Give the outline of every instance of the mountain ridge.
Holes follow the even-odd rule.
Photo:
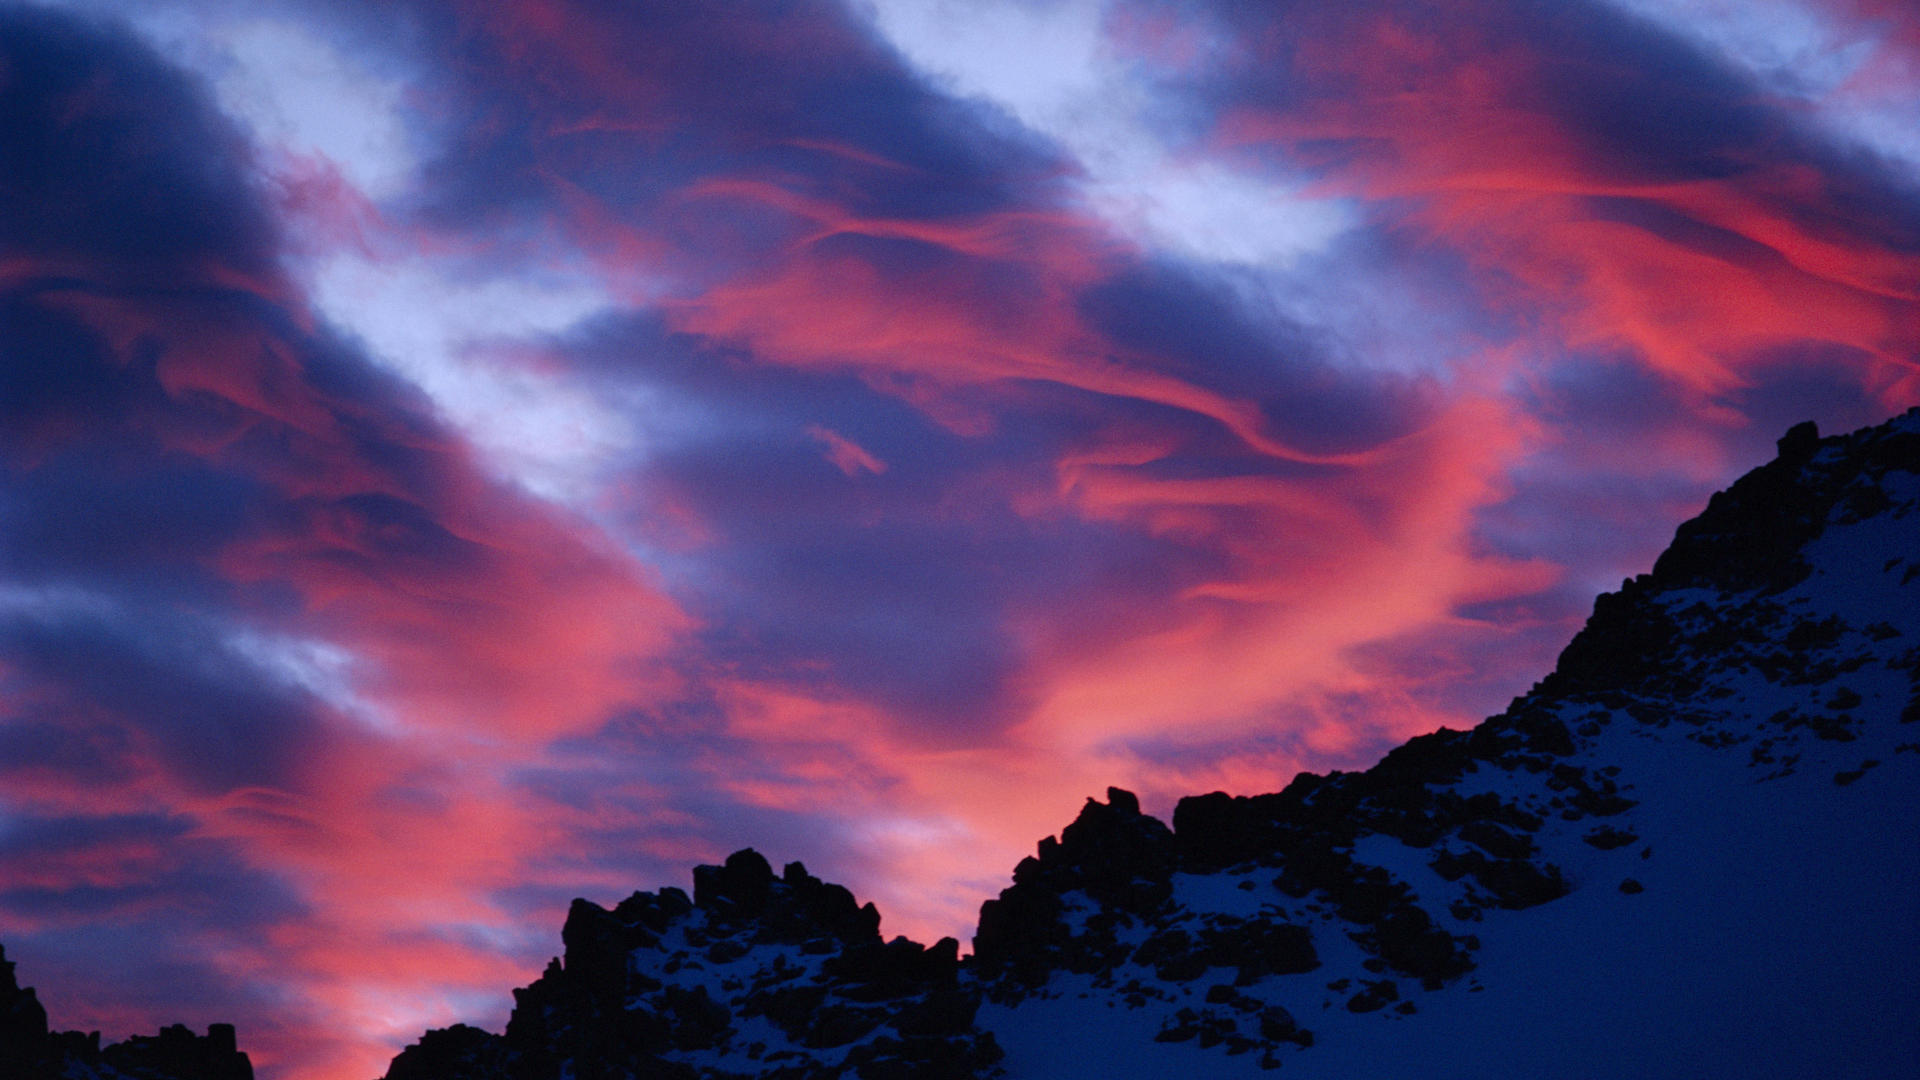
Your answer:
[[[197,1035],[184,1025],[168,1025],[152,1036],[135,1035],[118,1043],[102,1045],[99,1032],[53,1031],[33,988],[20,986],[15,973],[16,963],[6,958],[4,947],[0,945],[0,1080],[51,1080],[56,1077],[95,1080],[254,1080],[250,1057],[237,1048],[235,1028],[229,1024],[211,1024],[206,1035]]]
[[[877,936],[878,913],[791,863],[779,878],[752,848],[695,871],[695,892],[639,893],[611,910],[576,900],[563,933],[566,954],[522,992],[505,1035],[433,1033],[397,1058],[386,1080],[539,1080],[548,1076],[807,1077],[1156,1075],[1132,1055],[1179,1050],[1187,1067],[1272,1069],[1313,1049],[1324,1016],[1408,1018],[1462,984],[1478,994],[1482,931],[1607,880],[1621,899],[1646,893],[1655,854],[1633,812],[1642,803],[1629,761],[1649,742],[1665,756],[1698,748],[1723,757],[1744,747],[1743,778],[1774,782],[1875,732],[1874,753],[1833,772],[1829,787],[1846,788],[1898,755],[1920,755],[1920,740],[1878,747],[1893,722],[1920,719],[1920,629],[1913,587],[1920,563],[1920,408],[1873,428],[1823,439],[1810,422],[1787,431],[1774,458],[1714,496],[1646,573],[1605,594],[1545,679],[1469,732],[1444,729],[1412,739],[1363,772],[1303,773],[1280,792],[1245,797],[1216,792],[1180,799],[1169,825],[1142,813],[1134,795],[1114,787],[1015,868],[1011,885],[983,904],[972,956],[960,961],[954,938],[930,946]],[[1881,525],[1881,605],[1847,581],[1842,604],[1806,584],[1846,563],[1818,544]],[[1106,1036],[1077,1002],[1102,1001],[1151,1034],[1101,1071],[1088,1071]],[[1081,1048],[1055,1061],[1048,1041]]]

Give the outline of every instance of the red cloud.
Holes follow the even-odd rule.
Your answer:
[[[1501,24],[1467,19],[1418,22],[1389,15],[1341,21],[1336,33],[1302,46],[1301,64],[1316,86],[1306,105],[1281,110],[1254,101],[1228,109],[1217,128],[1221,149],[1275,148],[1307,161],[1342,146],[1341,157],[1327,159],[1321,189],[1366,199],[1383,225],[1449,246],[1467,257],[1484,298],[1535,327],[1534,348],[1623,349],[1707,399],[1745,383],[1744,369],[1773,345],[1813,341],[1848,345],[1871,357],[1874,370],[1862,374],[1890,407],[1913,394],[1918,376],[1911,357],[1920,346],[1920,252],[1890,245],[1870,206],[1810,156],[1777,153],[1781,146],[1808,151],[1811,145],[1776,117],[1770,145],[1727,146],[1713,175],[1682,176],[1695,162],[1636,162],[1550,105],[1573,72],[1590,81],[1607,78],[1604,58],[1536,52],[1524,38],[1478,28]],[[1725,101],[1727,113],[1754,108],[1748,101]]]
[[[846,475],[855,476],[862,472],[877,475],[887,471],[887,465],[862,447],[830,429],[817,425],[809,425],[806,432],[825,447],[827,459]]]
[[[1742,417],[1728,402],[1783,344],[1832,343],[1859,383],[1890,406],[1920,396],[1920,258],[1875,218],[1887,205],[1776,120],[1761,144],[1721,146],[1716,170],[1626,152],[1555,98],[1570,72],[1643,89],[1628,57],[1571,57],[1498,25],[1493,7],[1296,11],[1299,23],[1245,29],[1242,54],[1300,78],[1289,94],[1238,87],[1196,154],[1277,155],[1317,170],[1320,190],[1355,200],[1381,242],[1452,260],[1487,327],[1424,407],[1358,451],[1318,454],[1276,431],[1275,412],[1294,407],[1281,347],[1244,364],[1121,340],[1086,313],[1089,293],[1147,258],[1052,191],[1008,189],[960,207],[867,197],[873,175],[933,183],[889,125],[839,130],[788,99],[830,77],[892,63],[826,14],[693,20],[685,37],[559,0],[463,5],[460,65],[494,92],[459,133],[501,159],[449,153],[441,175],[502,184],[635,299],[666,293],[664,321],[741,365],[902,398],[958,435],[924,504],[875,501],[856,527],[904,520],[903,537],[1005,531],[1060,584],[1028,596],[986,565],[973,615],[1009,654],[1004,724],[935,732],[817,671],[756,670],[718,655],[643,558],[693,570],[762,553],[638,464],[589,511],[554,507],[495,482],[409,392],[360,367],[329,374],[319,333],[287,282],[214,259],[152,268],[41,253],[0,262],[0,288],[27,287],[100,338],[114,372],[153,383],[140,408],[108,419],[159,457],[191,460],[252,485],[242,527],[167,572],[214,579],[209,621],[337,654],[337,680],[301,691],[320,733],[276,782],[210,790],[182,779],[128,718],[33,687],[8,706],[58,708],[77,737],[114,741],[125,782],[82,791],[51,765],[8,775],[9,793],[43,814],[167,813],[190,820],[193,837],[285,887],[303,910],[193,942],[241,984],[270,984],[292,1001],[286,1028],[242,1035],[260,1063],[303,1078],[374,1075],[391,1046],[505,996],[552,943],[559,900],[504,910],[511,889],[655,887],[632,867],[718,857],[735,819],[788,821],[825,850],[780,853],[840,864],[898,931],[958,934],[1030,843],[1111,782],[1139,789],[1155,810],[1196,789],[1272,790],[1301,768],[1360,764],[1393,740],[1451,722],[1536,674],[1567,627],[1564,612],[1475,620],[1464,609],[1545,594],[1569,573],[1544,541],[1530,555],[1494,550],[1478,529],[1547,446],[1566,471],[1655,468],[1593,452],[1525,402],[1569,353],[1619,355],[1685,396],[1684,412],[1616,456],[1715,458]],[[61,889],[161,875],[179,849],[136,838],[18,862],[21,879]],[[281,209],[307,216],[319,243],[363,244],[362,228],[395,229],[327,175],[293,174]],[[828,411],[800,413],[827,460],[847,475],[910,476],[911,441],[855,443]],[[1116,17],[1112,29],[1174,76],[1214,74],[1166,23]],[[866,616],[889,631],[916,596],[840,586],[810,626]],[[711,710],[627,748],[602,729],[624,714],[696,700]],[[106,433],[85,416],[55,416],[35,429],[27,469]],[[1913,35],[1891,32],[1861,86],[1908,78]],[[575,783],[552,798],[531,794],[526,771],[566,767]],[[1704,485],[1724,462],[1665,464]],[[418,243],[477,244],[415,223]],[[1686,500],[1665,492],[1638,496],[1664,514]],[[1893,19],[1898,7],[1860,0],[1860,17]]]

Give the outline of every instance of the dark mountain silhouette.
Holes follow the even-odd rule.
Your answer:
[[[123,1042],[102,1047],[99,1032],[49,1031],[48,1017],[32,988],[21,988],[16,979],[14,962],[6,960],[4,948],[0,948],[0,1080],[254,1080],[249,1056],[237,1049],[234,1027],[215,1023],[204,1037],[179,1024],[164,1028],[155,1036],[135,1036]]]
[[[1920,1057],[1920,674],[1920,409],[1875,428],[1825,440],[1807,423],[1780,439],[1778,458],[1746,475],[1683,526],[1652,570],[1604,596],[1549,676],[1479,727],[1415,737],[1363,773],[1303,774],[1274,795],[1186,797],[1168,825],[1143,814],[1133,794],[1112,788],[1014,870],[1012,885],[984,904],[969,959],[948,938],[931,947],[878,937],[878,913],[792,863],[779,875],[752,849],[694,871],[694,892],[638,893],[610,910],[577,900],[562,931],[566,954],[522,991],[503,1036],[463,1026],[431,1032],[395,1060],[386,1080],[595,1080],[614,1077],[1127,1077],[1256,1075],[1288,1065],[1315,1076],[1891,1076]]]

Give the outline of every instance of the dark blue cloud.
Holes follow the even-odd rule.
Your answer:
[[[220,555],[242,541],[301,535],[316,504],[366,522],[367,559],[432,561],[459,571],[466,548],[414,501],[382,491],[315,499],[305,487],[338,484],[339,469],[382,470],[429,492],[447,460],[412,396],[282,304],[211,271],[245,272],[271,288],[278,242],[252,176],[246,150],[198,86],[118,29],[49,11],[10,8],[0,12],[0,255],[26,270],[0,290],[0,581],[12,598],[0,612],[0,658],[17,710],[8,710],[43,752],[18,756],[77,777],[126,776],[151,755],[184,784],[209,793],[246,785],[289,785],[328,725],[319,703],[236,645],[259,613],[287,605],[275,581],[236,584],[219,565]],[[323,411],[333,426],[333,445],[245,405],[242,390],[168,382],[166,365],[212,346],[188,327],[258,343],[257,367],[230,377],[257,381],[286,408]],[[291,360],[269,353],[269,341],[294,351]]]
[[[100,1028],[109,1041],[152,1031],[162,1023],[186,1022],[200,1029],[213,1022],[239,1023],[245,1039],[276,1025],[296,1022],[291,1005],[233,966],[231,951],[249,949],[273,928],[306,918],[310,913],[278,876],[250,865],[226,842],[201,837],[193,819],[164,813],[113,813],[99,816],[5,815],[0,821],[0,924],[10,927],[5,945],[26,981],[36,985],[56,1027]]]
[[[30,294],[11,292],[0,296],[0,453],[13,460],[38,452],[43,445],[71,439],[84,429],[118,422],[151,399],[158,385],[139,386],[134,379],[109,375],[111,360],[109,347],[77,316],[36,303]]]
[[[143,472],[130,472],[126,458],[93,448],[62,456],[56,463],[24,472],[0,494],[0,526],[9,537],[0,554],[0,572],[12,577],[53,582],[107,584],[137,592],[206,595],[227,589],[201,559],[241,534],[263,491],[257,480],[181,456],[154,458]]]
[[[230,878],[196,894],[153,899],[148,905],[155,917],[116,917],[48,929],[24,938],[16,936],[5,942],[9,958],[18,962],[21,980],[34,986],[56,1029],[100,1030],[105,1042],[117,1042],[130,1035],[151,1035],[162,1025],[184,1022],[199,1031],[214,1023],[236,1024],[242,1048],[257,1052],[275,1028],[294,1028],[314,1022],[301,1014],[297,1003],[274,994],[270,986],[224,967],[214,946],[230,928],[226,941],[239,945],[247,934],[258,934],[266,924],[239,920],[200,934],[182,923],[178,911],[206,910],[218,918],[247,903]]]
[[[109,618],[67,613],[0,615],[0,652],[12,669],[10,677],[29,698],[52,696],[78,716],[109,716],[148,736],[150,749],[175,777],[207,793],[248,786],[293,787],[304,756],[322,740],[326,724],[316,701],[241,654],[201,619],[164,610],[123,612]]]
[[[1834,139],[1802,104],[1784,100],[1751,74],[1681,35],[1605,0],[1477,0],[1450,6],[1395,0],[1338,8],[1292,2],[1250,5],[1221,0],[1151,4],[1222,25],[1236,42],[1259,44],[1166,81],[1161,90],[1182,103],[1194,138],[1202,138],[1230,110],[1297,112],[1311,116],[1317,106],[1401,95],[1430,102],[1437,122],[1455,108],[1465,138],[1478,137],[1469,123],[1491,111],[1518,116],[1564,140],[1580,160],[1560,163],[1610,187],[1762,179],[1754,192],[1775,212],[1825,235],[1862,233],[1881,250],[1920,253],[1920,188],[1905,167]],[[1245,166],[1323,178],[1347,172],[1363,160],[1392,161],[1396,137],[1431,133],[1381,131],[1302,136],[1283,150],[1265,143],[1243,155]],[[1751,243],[1632,194],[1594,198],[1595,218],[1633,221],[1682,243],[1745,247]],[[1526,185],[1525,165],[1538,148],[1517,134],[1513,144],[1478,147],[1504,183]],[[1798,167],[1821,176],[1819,192],[1778,190],[1770,179]],[[1463,93],[1457,81],[1470,73],[1482,76],[1476,92]],[[1539,177],[1548,192],[1568,176]],[[1393,44],[1378,32],[1394,26]]]
[[[909,721],[912,736],[934,742],[976,740],[1016,719],[1025,703],[1017,677],[1036,659],[1015,627],[1064,608],[1084,612],[1088,644],[1164,602],[1171,593],[1224,572],[1217,552],[1121,525],[1022,511],[1020,499],[1049,493],[1053,463],[1121,412],[1137,411],[1142,422],[1190,422],[1212,437],[1214,426],[1158,406],[1092,397],[1068,388],[1034,385],[1011,397],[1018,417],[985,434],[959,434],[859,379],[758,365],[641,319],[605,323],[569,352],[595,379],[646,390],[662,435],[636,466],[635,489],[694,512],[709,535],[669,581],[679,598],[707,627],[697,644],[701,662],[731,674],[863,699]],[[884,472],[848,475],[831,463],[816,433],[821,427],[853,441],[884,465]],[[1242,456],[1195,466],[1208,473],[1251,467]]]
[[[18,597],[0,616],[0,651],[15,702],[47,702],[20,722],[62,732],[48,741],[44,762],[81,774],[114,775],[132,767],[117,754],[157,751],[196,788],[283,780],[300,746],[318,731],[311,704],[280,688],[222,643],[215,605],[230,593],[205,560],[242,531],[266,491],[255,477],[169,448],[174,436],[196,436],[233,426],[215,400],[181,398],[161,385],[159,339],[126,342],[123,355],[72,300],[98,300],[94,313],[155,296],[187,297],[212,264],[259,273],[272,264],[274,232],[252,189],[241,144],[198,87],[117,29],[36,8],[0,10],[0,218],[0,254],[26,269],[0,297],[0,578]],[[212,304],[232,306],[228,288],[201,289]]]
[[[1309,453],[1330,454],[1366,449],[1416,430],[1431,418],[1431,389],[1415,378],[1355,366],[1344,369],[1323,337],[1275,313],[1257,320],[1243,308],[1230,281],[1165,259],[1136,262],[1089,289],[1078,301],[1082,315],[1128,357],[1140,356],[1153,367],[1237,399],[1259,403],[1276,436]]]
[[[246,271],[269,269],[277,232],[242,167],[248,154],[244,141],[213,107],[202,84],[182,76],[131,35],[109,24],[36,7],[9,5],[0,16],[0,147],[0,250],[48,255],[75,254],[161,268],[170,262],[213,256]]]
[[[571,845],[532,858],[529,882],[498,891],[492,898],[512,912],[559,912],[575,893],[555,881],[615,877],[634,888],[691,887],[690,870],[696,862],[715,862],[739,848],[753,846],[777,866],[800,859],[815,873],[840,882],[886,880],[885,868],[875,866],[869,843],[846,834],[848,823],[797,798],[795,806],[767,806],[736,794],[740,786],[777,790],[792,783],[792,777],[753,740],[727,735],[725,709],[710,696],[697,695],[681,701],[633,711],[614,718],[593,735],[562,740],[553,745],[547,763],[518,770],[515,780],[527,797],[560,809],[581,824],[570,831]],[[893,782],[852,751],[826,738],[805,749],[828,761],[838,755],[848,808]],[[618,891],[591,897],[607,905],[625,896]]]
[[[0,889],[0,910],[18,918],[64,924],[112,920],[143,924],[158,915],[177,928],[227,932],[260,927],[303,915],[303,908],[276,878],[249,868],[219,841],[196,839],[193,819],[159,814],[119,814],[100,817],[33,817],[8,819],[0,833],[0,869],[11,868],[10,880],[41,879]],[[54,880],[63,865],[79,868],[68,881]]]
[[[15,708],[0,728],[0,783],[30,783],[34,777],[54,777],[58,783],[84,789],[127,784],[139,775],[141,762],[129,729],[114,723],[81,723],[59,708],[24,706]],[[22,692],[20,682],[0,680],[0,691]]]
[[[562,19],[522,18],[518,4],[420,7],[414,22],[457,111],[444,146],[425,171],[423,215],[442,226],[471,225],[550,210],[575,190],[594,196],[623,216],[651,218],[661,234],[723,260],[730,236],[753,248],[778,239],[767,234],[753,239],[751,210],[672,198],[704,178],[774,182],[861,214],[914,219],[965,215],[1059,199],[1068,166],[992,107],[935,93],[842,4],[824,0],[715,9],[666,3],[637,4],[598,0],[570,6]]]
[[[275,271],[282,250],[243,145],[196,85],[119,31],[32,9],[0,12],[0,254],[13,259],[0,301],[0,785],[103,790],[147,779],[203,797],[262,787],[366,826],[440,821],[468,800],[563,837],[535,852],[483,852],[525,879],[490,894],[509,911],[544,917],[587,882],[684,883],[688,850],[714,857],[749,843],[832,876],[895,882],[829,808],[761,806],[810,783],[782,753],[812,754],[887,807],[888,764],[841,732],[763,741],[731,734],[726,691],[790,690],[879,710],[895,725],[876,744],[989,747],[1061,673],[1203,609],[1232,624],[1240,601],[1185,599],[1191,587],[1287,576],[1293,516],[1224,499],[1168,514],[1075,504],[1061,463],[1117,445],[1154,460],[1098,467],[1123,502],[1133,481],[1248,480],[1239,490],[1336,493],[1342,467],[1273,460],[1192,398],[1256,406],[1262,433],[1312,454],[1364,451],[1429,428],[1448,389],[1358,363],[1311,323],[1252,310],[1235,281],[1188,263],[1130,253],[1072,201],[1073,165],[985,104],[944,97],[839,4],[472,3],[324,5],[360,33],[404,37],[422,125],[444,142],[383,225],[426,230],[419,251],[456,248],[510,277],[516,244],[560,242],[566,257],[608,259],[669,294],[658,316],[618,315],[542,348],[541,359],[630,416],[643,444],[581,513],[619,522],[698,624],[666,657],[668,692],[582,670],[580,716],[626,708],[598,731],[550,743],[499,792],[459,786],[496,762],[403,764],[346,808],[313,775],[371,741],[248,643],[279,630],[366,644],[367,690],[407,680],[381,646],[423,667],[423,724],[452,726],[492,675],[519,660],[561,668],[626,631],[624,608],[572,635],[570,603],[618,607],[630,593],[564,587],[598,553],[553,531],[490,537],[486,522],[545,512],[480,480],[426,403],[305,314]],[[1615,182],[1727,179],[1768,161],[1809,162],[1835,176],[1836,224],[1789,205],[1790,219],[1915,250],[1911,200],[1890,211],[1886,174],[1839,157],[1701,53],[1591,4],[1512,3],[1484,25],[1450,7],[1391,3],[1354,11],[1324,4],[1183,5],[1280,47],[1159,84],[1167,133],[1200,155],[1222,111],[1353,96],[1287,51],[1323,46],[1383,10],[1403,16],[1466,64],[1509,47],[1541,65],[1503,104],[1552,121]],[[164,867],[117,882],[0,889],[0,912],[60,924],[28,936],[72,986],[184,986],[185,1001],[231,1000],[249,990],[193,957],[203,935],[304,917],[275,879],[171,817],[103,812],[103,818],[18,818],[0,865],[139,844],[168,853]],[[1604,468],[1602,452],[1697,423],[1700,400],[1626,356],[1580,356],[1545,374],[1518,410],[1565,439],[1511,474],[1512,496],[1481,514],[1475,541],[1503,556],[1552,556],[1588,576],[1636,570],[1672,529],[1664,509],[1705,495],[1700,472]],[[840,362],[831,339],[797,360],[758,340],[672,332],[718,282],[747,297],[829,304],[875,281],[877,319],[918,299],[992,348],[1035,326],[1072,339],[1049,363],[992,375]],[[1356,671],[1378,674],[1390,698],[1466,713],[1492,707],[1520,652],[1545,657],[1590,593],[1587,580],[1458,608],[1461,642],[1408,638],[1352,651]],[[1371,218],[1314,272],[1397,271],[1464,313],[1458,349],[1524,338],[1540,305],[1408,216],[1407,195],[1362,205]],[[1327,760],[1300,731],[1343,723],[1360,733],[1337,764],[1362,765],[1391,741],[1378,699],[1358,694],[1317,715],[1280,710],[1257,738],[1145,734],[1127,748],[1169,772],[1252,758]],[[1837,425],[1869,411],[1853,353],[1808,343],[1748,362],[1752,381],[1718,400],[1750,415],[1762,442],[1809,406]],[[1645,199],[1608,195],[1579,204],[1584,215],[1738,267],[1782,263],[1756,235]],[[260,350],[272,401],[258,409],[165,369],[208,323]],[[1326,177],[1392,153],[1377,135],[1248,152],[1243,167]],[[1388,523],[1399,505],[1376,471],[1351,488],[1368,525]],[[489,714],[499,741],[543,739],[574,720]],[[1161,375],[1199,393],[1145,402],[1101,374]],[[500,641],[468,625],[498,604],[558,615],[503,623],[529,640]],[[383,880],[348,856],[325,869],[348,881]],[[499,944],[470,928],[438,936],[468,949]],[[872,465],[834,463],[835,439],[860,447]],[[796,266],[827,285],[780,294]],[[374,947],[421,941],[413,926]]]
[[[1316,469],[1253,455],[1216,421],[1173,408],[1036,382],[940,390],[948,404],[978,395],[982,414],[1004,418],[991,432],[959,435],[902,402],[899,385],[874,377],[781,369],[749,350],[670,333],[652,319],[613,320],[560,350],[577,372],[638,395],[648,448],[631,486],[697,518],[705,534],[692,556],[665,555],[676,597],[705,625],[696,663],[880,705],[932,740],[974,739],[1019,717],[1035,644],[1020,638],[1018,615],[1069,609],[1086,612],[1085,646],[1161,607],[1183,587],[1228,576],[1218,550],[1122,524],[1036,515],[1014,504],[1051,486],[1054,464],[1113,424],[1174,433],[1183,450],[1144,472],[1186,478],[1296,475]],[[488,235],[503,219],[574,216],[598,240],[602,213],[685,256],[664,260],[671,274],[704,280],[776,270],[819,215],[938,222],[1008,210],[1066,215],[1071,167],[987,106],[938,94],[839,4],[796,2],[717,15],[668,4],[579,4],[548,21],[520,21],[512,4],[422,15],[423,42],[448,85],[451,139],[428,169],[420,211],[437,227]],[[1408,433],[1428,419],[1427,389],[1415,379],[1345,372],[1303,330],[1259,322],[1237,307],[1231,283],[1170,263],[1130,263],[1102,251],[1121,268],[1073,309],[1132,368],[1162,373],[1231,399],[1260,405],[1276,437],[1316,453],[1364,449]],[[1051,286],[1039,259],[980,257],[923,239],[844,233],[809,241],[808,256],[962,296],[969,324],[990,331],[1030,317]],[[886,466],[879,474],[846,477],[822,453],[817,428],[852,441]],[[724,199],[686,194],[705,180],[736,185]],[[799,212],[767,190],[811,200]],[[1102,238],[1084,222],[1087,259]]]

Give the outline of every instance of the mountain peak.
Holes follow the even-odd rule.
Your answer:
[[[1920,1055],[1920,1034],[1909,1022],[1920,934],[1910,900],[1920,872],[1910,841],[1919,798],[1920,624],[1920,409],[1878,427],[1831,438],[1802,423],[1779,440],[1779,455],[1715,496],[1647,573],[1596,599],[1592,616],[1535,688],[1468,732],[1442,729],[1407,741],[1364,772],[1302,773],[1281,791],[1249,796],[1215,792],[1179,799],[1169,825],[1143,813],[1133,793],[1112,787],[1014,868],[1010,885],[983,904],[972,953],[878,936],[878,912],[792,862],[780,875],[752,848],[694,871],[694,892],[638,893],[611,910],[576,900],[564,927],[565,960],[522,991],[504,1037],[459,1027],[431,1033],[396,1059],[388,1080],[556,1080],[560,1077],[1127,1077],[1259,1075],[1297,1057],[1320,1077],[1563,1074],[1568,1053],[1599,1074],[1728,1073],[1879,1077]]]
[[[15,974],[15,963],[6,959],[4,947],[0,947],[0,1080],[54,1080],[62,1078],[93,1080],[254,1080],[250,1057],[238,1049],[235,1028],[227,1024],[212,1024],[205,1036],[196,1035],[184,1025],[169,1025],[153,1036],[134,1036],[122,1042],[102,1047],[99,1032],[50,1031],[47,1015],[32,988],[20,987]]]

